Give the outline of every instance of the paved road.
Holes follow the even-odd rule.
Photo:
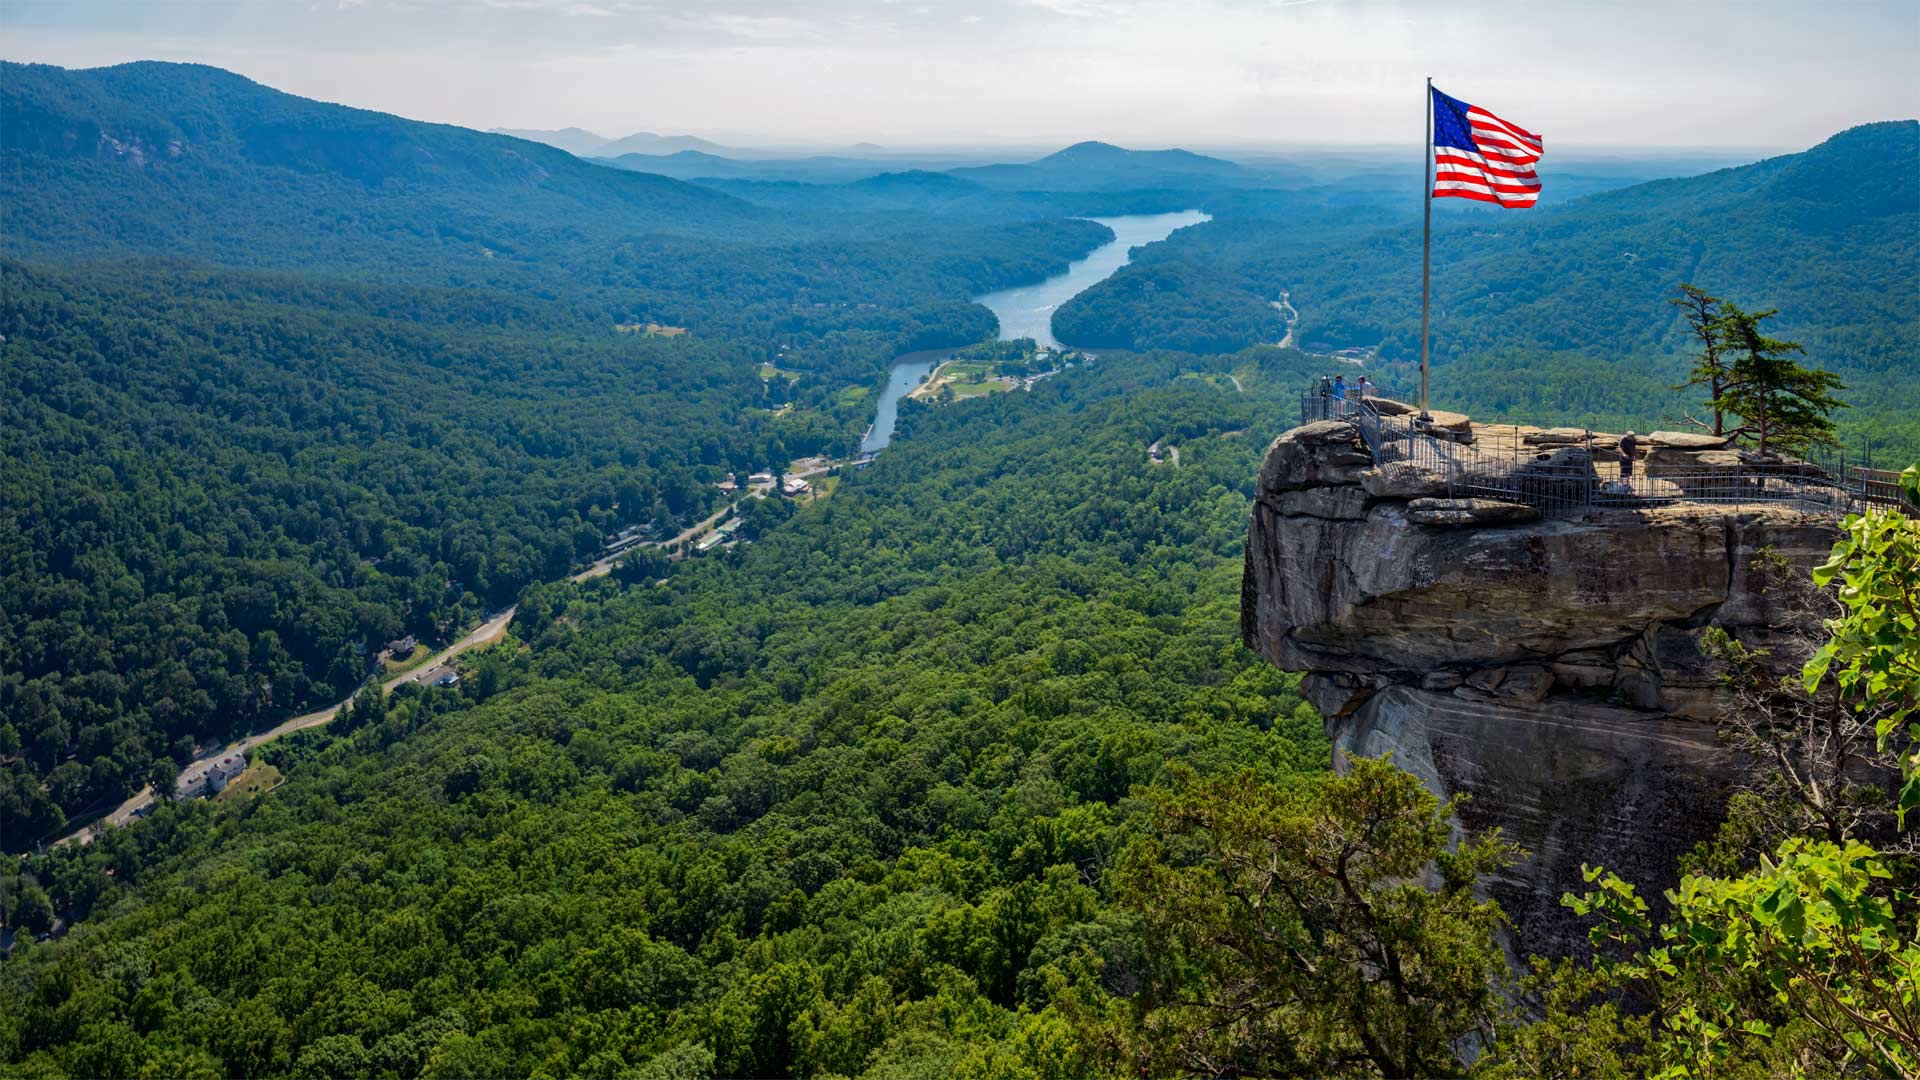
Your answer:
[[[510,606],[432,658],[431,662],[382,684],[387,694],[408,682],[430,682],[450,670],[454,660],[469,650],[500,640],[516,610]],[[287,720],[269,730],[245,737],[216,752],[203,755],[188,765],[181,775],[187,779],[207,769],[220,758],[233,751],[245,752],[295,731],[321,726],[331,721],[346,701]],[[143,788],[95,823],[55,842],[54,846],[90,842],[102,826],[122,826],[154,802],[154,793],[149,785]],[[649,542],[638,546],[669,546],[687,541],[714,525],[730,511],[731,503],[668,540]],[[615,563],[630,552],[626,551],[597,561],[569,579],[577,583],[607,574]],[[808,459],[804,468],[790,470],[786,475],[802,477],[823,473],[846,462]],[[764,497],[771,491],[771,484],[752,484],[747,492]]]
[[[600,559],[584,570],[571,576],[569,580],[578,583],[606,575],[614,565],[633,551],[642,547],[669,547],[686,542],[706,531],[729,513],[733,505],[729,503],[701,521],[688,527],[668,540],[643,542],[617,554]],[[790,471],[785,475],[801,477],[824,471],[842,462],[833,462],[804,471]],[[771,483],[757,483],[749,486],[746,493],[763,497],[771,492]]]
[[[1282,289],[1279,300],[1274,301],[1270,304],[1285,317],[1287,326],[1286,333],[1278,343],[1278,347],[1285,348],[1295,347],[1295,329],[1299,318],[1297,310],[1290,304],[1290,291]]]
[[[456,658],[470,650],[500,640],[513,616],[515,608],[509,607],[439,653],[428,664],[383,683],[383,691],[390,693],[404,683],[429,681],[448,671]],[[244,737],[215,752],[201,756],[182,771],[183,778],[190,778],[210,768],[213,762],[231,752],[248,752],[259,746],[293,732],[324,725],[332,720],[346,701],[327,708],[289,719],[268,730]],[[86,843],[91,841],[101,827],[124,825],[155,800],[151,786],[144,787],[94,824],[56,842],[55,846],[73,842]]]

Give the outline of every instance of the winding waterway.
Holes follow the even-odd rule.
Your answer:
[[[1051,318],[1058,306],[1127,265],[1132,248],[1166,239],[1174,230],[1210,220],[1210,215],[1195,209],[1176,213],[1093,218],[1113,231],[1115,238],[1070,264],[1066,271],[1036,284],[1001,290],[976,297],[974,301],[992,310],[999,321],[1001,341],[1029,337],[1042,346],[1061,347],[1051,332]],[[895,426],[899,399],[912,391],[953,349],[913,351],[896,357],[877,405],[874,425],[861,444],[862,453],[874,452],[889,444]]]

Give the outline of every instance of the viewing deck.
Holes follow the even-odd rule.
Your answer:
[[[1547,515],[1570,516],[1596,510],[1653,508],[1681,503],[1791,503],[1808,511],[1839,517],[1875,504],[1909,511],[1889,473],[1849,464],[1843,452],[1792,457],[1735,447],[1731,439],[1696,433],[1659,431],[1637,435],[1631,464],[1621,450],[1622,435],[1583,427],[1549,426],[1513,421],[1477,423],[1462,414],[1430,409],[1427,420],[1417,416],[1417,408],[1388,397],[1334,397],[1315,387],[1301,395],[1301,423],[1340,419],[1355,424],[1377,467],[1398,464],[1444,480],[1453,499],[1485,499],[1526,504]]]

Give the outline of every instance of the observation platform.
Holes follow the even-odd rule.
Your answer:
[[[1416,407],[1388,396],[1361,397],[1350,388],[1344,399],[1316,386],[1301,394],[1301,424],[1332,420],[1354,424],[1375,466],[1397,465],[1432,483],[1444,482],[1450,498],[1525,504],[1544,515],[1565,516],[1605,509],[1644,509],[1686,503],[1793,503],[1797,509],[1839,517],[1872,505],[1901,506],[1879,472],[1848,463],[1844,451],[1813,452],[1797,457],[1737,447],[1730,438],[1692,432],[1658,431],[1637,435],[1631,464],[1620,447],[1625,434],[1512,420],[1476,423],[1466,414],[1433,409],[1423,418]]]

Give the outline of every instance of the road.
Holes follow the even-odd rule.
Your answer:
[[[1157,440],[1148,448],[1149,463],[1158,464],[1162,463],[1161,454],[1163,450],[1162,443],[1165,439]],[[1163,449],[1169,456],[1174,467],[1180,467],[1180,452],[1178,446],[1168,446]]]
[[[1290,290],[1282,290],[1279,299],[1270,304],[1285,317],[1287,326],[1286,333],[1278,343],[1278,348],[1295,348],[1295,331],[1299,317],[1297,310],[1290,304]]]
[[[428,681],[449,670],[454,659],[472,649],[495,642],[503,636],[516,610],[508,607],[432,658],[428,664],[383,683],[383,692],[390,693],[405,683]],[[189,779],[204,771],[220,758],[234,752],[244,753],[293,732],[324,725],[333,719],[347,702],[343,701],[327,708],[289,719],[264,732],[254,733],[198,758],[182,771],[182,777]],[[73,842],[89,843],[103,825],[122,826],[155,801],[150,784],[140,790],[94,824],[55,842],[54,847]]]
[[[383,683],[383,691],[389,694],[403,684],[432,681],[451,669],[454,660],[472,649],[495,642],[503,636],[516,610],[509,606],[436,655],[428,663]],[[292,732],[325,725],[347,704],[343,702],[290,719],[266,731],[247,736],[213,752],[199,756],[181,772],[184,779],[209,769],[216,760],[236,751],[244,753]],[[93,824],[54,842],[54,846],[90,842],[102,826],[122,826],[154,802],[154,794],[149,784]],[[709,529],[733,509],[731,503],[668,540],[649,542],[638,546],[662,547],[680,544]],[[787,476],[805,477],[828,471],[846,462],[806,458],[788,471]],[[605,575],[629,550],[599,560],[569,579],[577,583]],[[747,492],[764,497],[771,491],[771,483],[750,484]]]

